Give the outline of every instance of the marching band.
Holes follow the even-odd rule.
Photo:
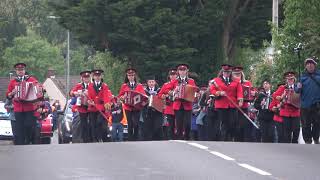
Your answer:
[[[194,79],[188,76],[190,68],[188,64],[180,64],[168,71],[168,81],[160,88],[154,76],[146,79],[146,87],[137,81],[139,73],[133,67],[125,70],[125,80],[120,89],[118,95],[113,95],[108,86],[103,80],[103,70],[97,69],[90,71],[84,71],[80,73],[81,81],[70,90],[70,97],[77,99],[72,109],[79,113],[80,119],[81,138],[84,143],[105,141],[104,130],[112,126],[112,141],[120,141],[124,140],[123,129],[127,124],[129,141],[146,140],[168,140],[172,139],[185,140],[201,140],[251,142],[264,142],[297,143],[301,125],[303,137],[306,143],[319,143],[320,119],[320,72],[317,68],[317,62],[312,58],[306,58],[305,63],[305,71],[300,77],[294,72],[286,72],[283,77],[285,83],[279,85],[273,93],[272,86],[269,80],[264,80],[260,88],[254,88],[249,80],[245,79],[243,67],[223,64],[218,76],[209,81],[208,86],[198,88]],[[10,81],[6,95],[8,99],[13,101],[14,109],[14,114],[16,118],[14,141],[16,145],[28,144],[32,143],[32,135],[36,125],[34,114],[36,110],[36,102],[43,98],[41,87],[36,78],[25,73],[26,64],[17,62],[14,66],[18,77]],[[198,132],[198,136],[191,136],[191,128]],[[196,125],[194,129],[191,122],[194,115]],[[197,104],[197,111],[194,111]]]

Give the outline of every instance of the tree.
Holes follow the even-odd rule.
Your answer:
[[[0,70],[1,75],[5,75],[9,74],[8,70],[12,69],[13,65],[18,62],[23,62],[27,64],[27,70],[30,74],[34,75],[41,81],[43,81],[47,72],[48,68],[52,68],[56,71],[57,75],[63,74],[64,70],[64,61],[60,53],[60,49],[53,46],[45,40],[32,32],[29,32],[27,36],[23,36],[15,38],[12,47],[5,49],[3,58],[4,62]]]
[[[303,70],[303,60],[308,57],[315,56],[320,57],[320,40],[319,36],[320,32],[320,17],[319,13],[320,9],[320,2],[316,0],[311,0],[307,2],[303,1],[295,0],[286,0],[283,5],[285,18],[278,31],[280,33],[275,33],[275,46],[279,54],[276,54],[275,58],[275,68],[277,74],[281,77],[284,72],[289,71],[293,71],[298,72],[299,70]],[[301,51],[301,55],[302,59],[298,59],[297,55],[294,51],[294,49],[300,42],[303,46],[303,50]],[[279,77],[279,82],[281,79]]]
[[[107,83],[111,90],[114,95],[117,95],[119,91],[120,87],[124,81],[125,75],[125,69],[126,67],[124,63],[119,63],[119,60],[115,59],[110,52],[104,52],[106,53],[101,52],[97,52],[97,54],[90,60],[91,62],[94,66],[94,68],[96,68],[104,70],[103,76],[104,76],[103,80]]]
[[[142,0],[126,0],[108,1],[102,0],[94,1],[90,0],[76,1],[66,1],[62,0],[58,2],[52,2],[51,5],[55,10],[57,15],[61,16],[60,23],[65,27],[70,29],[81,42],[92,46],[97,50],[103,51],[107,49],[120,59],[125,61],[130,66],[135,66],[141,73],[142,77],[152,74],[159,74],[158,79],[164,79],[167,69],[179,63],[184,62],[191,63],[193,71],[197,71],[206,78],[212,73],[214,64],[220,64],[223,59],[222,54],[222,49],[216,46],[217,42],[220,42],[221,26],[219,26],[223,18],[224,14],[222,10],[224,5],[223,1],[219,4],[207,2],[203,9],[199,10],[198,4],[180,0],[164,0],[160,1]],[[208,64],[212,68],[208,70]],[[202,73],[199,69],[205,69]]]

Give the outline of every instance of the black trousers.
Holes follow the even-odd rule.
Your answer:
[[[261,131],[261,136],[262,142],[270,142],[268,143],[274,142],[275,128],[274,121],[272,120],[270,121],[260,121],[261,127],[260,125]]]
[[[30,111],[26,112],[15,112],[15,116],[16,120],[15,125],[15,131],[14,129],[15,135],[14,134],[15,141],[14,139],[15,144],[20,145],[30,144],[35,141],[34,140],[36,131],[36,118],[34,115],[34,111]]]
[[[235,140],[236,130],[236,119],[237,121],[236,114],[237,113],[236,109],[229,108],[227,109],[217,109],[219,122],[220,120],[221,122],[221,140],[224,141],[233,141]]]
[[[255,128],[251,122],[249,122],[249,121],[241,112],[237,110],[237,115],[236,113],[237,118],[236,122],[237,124],[237,128],[236,141],[241,142],[253,142],[254,140],[252,130],[253,132],[253,128]],[[247,114],[248,114],[248,109],[241,109]]]
[[[100,112],[90,112],[89,115],[89,124],[90,128],[88,141],[91,142],[98,142],[105,141],[106,131],[105,127],[106,123],[106,121],[103,116],[102,116]]]
[[[313,143],[312,142],[312,137],[315,142],[315,143],[319,143],[320,122],[320,109],[316,107],[312,107],[310,108],[301,108],[301,116],[302,130],[304,141],[309,144]]]
[[[176,123],[176,133],[177,139],[182,140],[182,139],[187,140],[189,140],[190,136],[191,123],[192,111],[190,110],[184,110],[182,104],[180,110],[175,110]]]
[[[152,108],[147,108],[145,109],[144,118],[144,140],[149,140],[147,141],[156,140],[162,140],[163,138],[163,131],[162,127],[163,123],[162,113],[161,113],[157,111]]]
[[[283,122],[274,122],[276,128],[278,139],[278,143],[285,143],[284,132],[284,127]]]
[[[126,110],[125,112],[127,117],[128,127],[128,140],[131,141],[137,141],[139,137],[139,123],[140,115],[140,111],[128,111]]]
[[[84,143],[90,142],[91,137],[90,136],[90,129],[91,127],[88,120],[89,114],[90,113],[79,113],[80,119],[80,125],[81,133],[81,137]]]
[[[163,139],[166,140],[170,140],[175,139],[175,117],[174,115],[164,114],[163,113],[164,122],[167,122],[167,124],[164,124],[163,127]]]
[[[211,141],[219,141],[221,138],[221,119],[218,118],[218,112],[212,108],[208,108],[208,110],[207,114],[205,118],[204,124],[204,126],[206,121],[207,125],[207,132],[208,140]]]
[[[284,133],[283,132],[284,137],[284,142],[287,143],[298,143],[299,134],[300,130],[300,117],[283,117],[283,123],[284,129],[283,127]]]

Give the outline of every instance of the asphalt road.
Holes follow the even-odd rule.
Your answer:
[[[266,179],[320,179],[319,170],[320,154],[320,145],[312,145],[277,144],[247,143],[204,142],[164,141],[160,142],[134,142],[112,143],[82,144],[50,145],[8,146],[0,146],[0,169],[1,179],[10,180],[14,180],[21,179],[25,180],[78,179],[92,179],[97,180],[104,179],[108,180],[111,179],[120,180],[124,179],[135,180],[163,180],[167,179],[178,180],[189,180],[202,179],[207,180],[224,179],[243,179],[247,180]]]

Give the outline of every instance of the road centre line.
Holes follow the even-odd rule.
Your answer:
[[[208,147],[206,146],[200,145],[202,144],[194,143],[187,143],[190,145],[204,150],[208,150]]]
[[[237,163],[235,159],[224,154],[216,151],[209,151],[209,148],[206,146],[196,143],[192,142],[188,143],[187,141],[181,140],[173,140],[174,142],[187,143],[187,144],[198,148],[206,151],[209,152],[209,153],[224,159],[226,160],[235,162],[237,165],[247,169],[251,171],[259,174],[265,176],[271,176],[272,174],[270,173],[255,167],[248,164],[242,163]]]
[[[224,159],[230,161],[234,161],[235,159],[223,154],[219,152],[214,151],[210,151],[210,153]]]
[[[248,165],[249,164],[244,164],[238,163],[238,165],[252,171],[257,173],[261,175],[268,176],[270,176],[273,175],[267,172],[252,166]]]

